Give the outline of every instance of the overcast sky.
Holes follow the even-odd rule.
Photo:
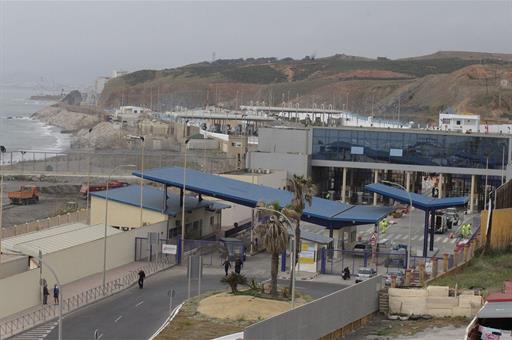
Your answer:
[[[135,70],[144,68],[161,69],[211,59],[214,51],[217,58],[231,58],[268,56],[301,58],[314,53],[319,57],[340,53],[372,57],[383,56],[395,58],[427,54],[440,50],[464,50],[512,53],[512,1],[452,2],[382,2],[297,2],[147,2],[7,2],[0,0],[0,81],[45,79],[71,84],[92,84],[96,77],[110,74],[115,69]]]

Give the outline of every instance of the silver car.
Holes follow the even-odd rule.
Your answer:
[[[361,267],[360,269],[359,267],[357,274],[355,275],[356,277],[355,282],[358,283],[371,278],[375,276],[377,274],[375,269],[368,267]]]

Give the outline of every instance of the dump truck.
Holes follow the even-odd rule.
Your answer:
[[[35,186],[21,186],[20,191],[8,192],[8,197],[12,204],[19,205],[36,204],[39,200],[39,194],[40,196],[39,188]]]

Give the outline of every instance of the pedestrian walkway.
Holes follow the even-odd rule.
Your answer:
[[[42,340],[47,337],[56,326],[57,328],[58,322],[50,322],[37,327],[36,327],[24,333],[15,336],[9,339],[14,340]]]

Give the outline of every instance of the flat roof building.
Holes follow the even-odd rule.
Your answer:
[[[142,224],[147,225],[167,221],[168,238],[174,237],[180,233],[182,212],[180,195],[172,192],[166,192],[145,184],[143,194]],[[191,196],[186,196],[185,200],[186,214],[186,238],[193,239],[207,238],[220,232],[221,222],[221,210],[230,207],[226,204],[205,200]],[[133,228],[139,228],[141,215],[140,206],[140,185],[132,185],[126,187],[109,190],[108,195],[108,224],[123,230],[129,230]],[[105,217],[105,203],[106,191],[91,193],[91,224],[104,223]]]
[[[459,196],[470,196],[470,209],[483,208],[485,195],[485,182],[489,191],[512,177],[510,136],[504,135],[476,133],[465,134],[458,132],[410,129],[389,129],[346,127],[332,128],[322,127],[310,128],[261,128],[257,151],[248,153],[247,167],[251,169],[260,168],[286,170],[289,175],[295,174],[310,176],[323,193],[331,192],[333,198],[344,202],[361,203],[376,203],[377,196],[365,191],[364,186],[382,179],[399,183],[416,193],[432,195],[436,197]]]

